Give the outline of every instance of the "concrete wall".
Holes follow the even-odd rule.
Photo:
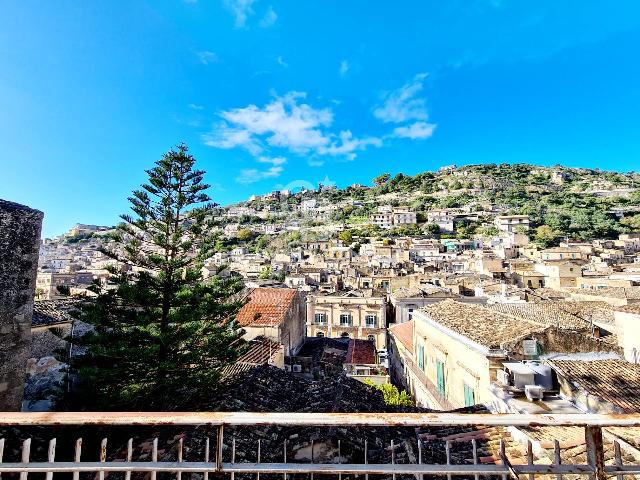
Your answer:
[[[620,347],[624,350],[624,356],[626,360],[632,363],[640,364],[640,314],[616,311],[614,312],[615,320],[618,332],[618,339]]]
[[[20,411],[22,403],[27,360],[29,353],[31,334],[31,324],[37,269],[39,245],[43,213],[18,204],[0,200],[0,411]]]

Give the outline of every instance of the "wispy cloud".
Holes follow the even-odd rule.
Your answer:
[[[289,67],[289,64],[286,62],[284,60],[282,56],[278,56],[276,59],[276,62],[281,66],[285,68]]]
[[[203,110],[204,108],[203,106],[198,104],[192,103],[191,103],[187,106],[191,109],[196,110]]]
[[[273,166],[265,170],[259,170],[254,168],[248,169],[242,169],[239,174],[235,179],[238,183],[245,184],[250,184],[255,183],[261,180],[269,178],[275,178],[279,176],[284,169],[280,166]]]
[[[227,9],[231,12],[234,17],[235,21],[235,25],[237,28],[241,28],[245,26],[249,15],[254,15],[253,5],[256,0],[224,0],[224,4]]]
[[[277,96],[262,108],[255,105],[219,112],[220,120],[211,132],[204,137],[205,143],[210,146],[227,149],[239,147],[247,150],[257,156],[262,156],[264,152],[272,148],[280,148],[299,155],[317,155],[340,156],[353,160],[356,156],[355,152],[363,150],[369,146],[382,146],[382,140],[375,137],[357,138],[348,130],[335,133],[330,130],[333,120],[333,111],[329,108],[316,108],[305,102],[306,96],[305,92],[290,92],[282,96]]]
[[[268,163],[274,166],[278,166],[282,165],[286,163],[287,159],[283,157],[269,157],[263,156],[256,159],[261,163]]]
[[[346,60],[342,60],[340,64],[339,71],[340,76],[343,77],[347,74],[350,68],[349,62]]]
[[[278,18],[277,14],[274,10],[272,6],[269,6],[268,10],[262,18],[259,23],[259,26],[263,28],[267,28],[273,26],[276,22]]]
[[[395,137],[414,139],[425,139],[431,137],[437,125],[421,121],[419,121],[414,123],[407,126],[396,127],[393,132]]]
[[[428,117],[425,99],[417,96],[423,89],[424,78],[428,77],[426,73],[420,73],[407,83],[398,89],[385,93],[383,104],[374,110],[374,116],[386,123],[399,123],[412,120],[426,120]]]
[[[340,131],[339,137],[339,141],[334,141],[327,147],[322,147],[318,153],[322,154],[326,154],[334,156],[343,156],[349,160],[354,160],[356,157],[356,151],[360,151],[365,150],[368,146],[381,147],[383,143],[381,139],[374,137],[354,138],[350,130]]]
[[[383,94],[383,103],[373,110],[374,116],[383,122],[399,124],[387,138],[405,138],[415,140],[425,139],[431,137],[437,124],[427,122],[429,117],[425,98],[419,96],[424,87],[424,81],[427,76],[426,72],[415,75],[413,79],[397,89]]]
[[[204,65],[210,65],[208,64],[214,63],[218,61],[218,57],[214,52],[208,51],[200,51],[196,53],[196,54],[200,62]]]

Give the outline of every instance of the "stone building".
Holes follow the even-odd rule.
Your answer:
[[[239,311],[237,317],[238,324],[245,330],[244,339],[249,340],[261,337],[277,342],[283,346],[285,356],[296,354],[304,342],[305,334],[305,293],[290,288],[256,288],[249,293],[249,300]]]
[[[307,298],[307,337],[348,338],[367,340],[374,342],[377,349],[386,349],[386,327],[387,323],[386,314],[386,298],[384,292],[369,289],[344,291],[329,295],[313,294]]]
[[[39,211],[14,203],[0,200],[0,411],[20,410],[22,405],[26,363],[29,353],[31,334],[31,325],[38,260],[38,255],[43,213]]]

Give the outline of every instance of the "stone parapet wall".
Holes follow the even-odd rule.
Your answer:
[[[43,213],[39,211],[14,203],[0,200],[0,411],[13,411],[20,410],[22,405],[27,360],[29,355],[31,336],[31,325],[38,260],[38,255]]]

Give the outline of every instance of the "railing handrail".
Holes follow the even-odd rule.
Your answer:
[[[471,426],[475,425],[529,427],[538,426],[623,427],[640,427],[640,414],[475,414],[442,412],[424,413],[362,413],[234,412],[0,412],[0,426],[19,426],[106,425],[207,425],[248,426],[252,425],[291,426],[329,426],[409,427],[444,426]]]

